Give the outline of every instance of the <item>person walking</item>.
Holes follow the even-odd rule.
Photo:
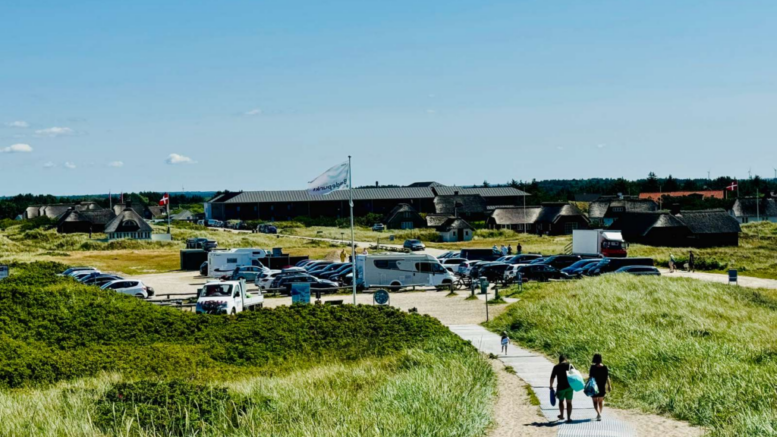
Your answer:
[[[675,269],[675,259],[673,255],[674,254],[670,254],[669,267],[670,273],[674,273]]]
[[[507,250],[507,255],[512,255],[513,253],[513,249],[511,245],[509,243]]]
[[[341,263],[344,263],[347,257],[346,251],[344,248],[340,254],[340,259]]]
[[[609,370],[602,362],[602,355],[597,353],[593,356],[592,363],[589,372],[589,377],[594,379],[598,388],[598,393],[592,397],[593,406],[597,414],[596,421],[601,421],[601,416],[603,407],[603,403],[606,393],[612,391],[612,387],[609,376]]]
[[[689,251],[689,260],[688,264],[689,264],[688,268],[689,272],[694,272],[695,270],[695,256],[693,252],[691,251]]]
[[[553,367],[550,382],[551,391],[555,381],[557,381],[555,395],[558,402],[560,415],[559,413],[558,417],[559,420],[564,420],[565,403],[566,404],[567,422],[571,422],[573,391],[568,381],[567,374],[571,367],[565,355],[561,354],[559,357],[559,364]]]
[[[501,252],[502,256],[507,256],[507,248],[503,245],[501,245]]]
[[[501,352],[505,355],[507,355],[507,351],[509,342],[509,339],[507,334],[504,330],[501,335]]]
[[[517,254],[522,254],[522,245],[519,243],[517,246]]]
[[[366,255],[364,256],[368,255],[368,249],[365,247],[363,250],[363,255]]]
[[[492,248],[493,255],[494,253],[495,255],[499,253],[499,248],[494,244]]]

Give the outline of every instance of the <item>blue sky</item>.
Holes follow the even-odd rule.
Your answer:
[[[71,194],[147,190],[300,189],[325,169],[354,155],[354,184],[405,183],[426,180],[462,184],[537,178],[644,177],[649,171],[679,177],[758,174],[772,178],[777,162],[775,143],[777,1],[459,1],[173,1],[44,1],[4,0],[0,10],[0,194],[33,193]]]

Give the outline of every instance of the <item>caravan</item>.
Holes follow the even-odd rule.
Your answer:
[[[443,267],[435,257],[425,254],[388,254],[364,255],[357,255],[356,262],[358,285],[364,288],[385,287],[395,290],[403,287],[418,286],[424,286],[445,287],[450,285],[454,279],[451,273]]]
[[[241,248],[240,249],[218,250],[212,251],[208,253],[208,277],[218,277],[230,274],[239,266],[255,266],[264,267],[262,260],[268,258],[268,253],[265,249]]]

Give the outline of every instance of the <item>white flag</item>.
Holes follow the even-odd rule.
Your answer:
[[[349,189],[349,165],[348,161],[332,167],[312,181],[308,182],[308,193],[315,196],[326,195],[334,191],[345,189]]]

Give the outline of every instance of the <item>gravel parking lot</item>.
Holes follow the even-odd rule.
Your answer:
[[[415,308],[422,314],[427,314],[436,318],[446,325],[459,324],[477,324],[486,320],[486,310],[483,295],[478,295],[478,300],[464,300],[471,292],[464,290],[459,290],[456,296],[447,297],[448,291],[409,291],[390,293],[390,304],[404,311]],[[144,275],[135,277],[155,289],[156,294],[152,300],[158,300],[178,297],[192,297],[198,288],[202,287],[209,279],[201,276],[195,272],[173,272],[169,273]],[[263,306],[270,308],[291,304],[291,297],[267,297]],[[351,294],[323,295],[322,301],[341,300],[346,304],[354,302]],[[371,293],[357,293],[357,304],[373,304],[373,297]],[[488,311],[490,319],[501,313],[507,305],[489,305]],[[249,282],[249,292],[258,290],[253,284]],[[511,303],[517,300],[508,298],[506,302]],[[489,299],[493,298],[493,290],[489,294]]]

